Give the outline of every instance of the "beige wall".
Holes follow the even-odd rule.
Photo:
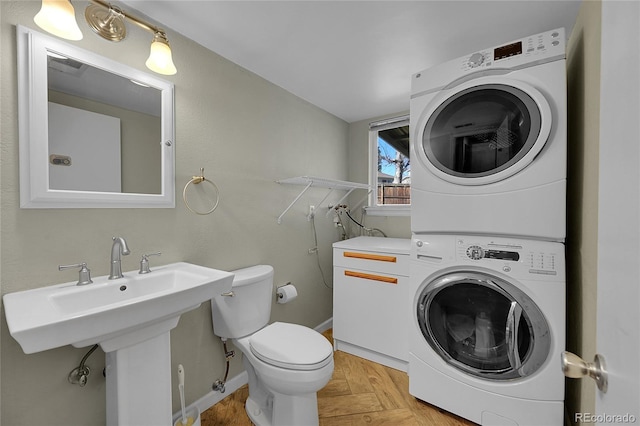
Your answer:
[[[124,271],[137,270],[141,254],[161,250],[162,257],[152,259],[152,265],[183,261],[226,270],[262,263],[274,265],[276,285],[290,281],[298,287],[299,298],[291,304],[273,306],[272,319],[316,326],[332,316],[332,292],[324,285],[315,258],[307,253],[314,243],[311,223],[304,218],[309,204],[325,196],[321,189],[311,189],[277,225],[276,219],[302,188],[276,184],[275,180],[304,174],[347,180],[348,124],[173,32],[168,33],[179,73],[166,79],[175,83],[176,137],[176,209],[19,209],[19,198],[15,24],[36,28],[32,19],[40,7],[40,1],[1,1],[1,21],[1,206],[1,249],[0,274],[1,294],[75,280],[75,271],[57,272],[57,265],[86,261],[95,276],[107,275],[112,235],[125,236],[133,253],[122,260]],[[104,355],[99,349],[87,361],[93,373],[84,389],[67,383],[67,374],[78,365],[86,350],[69,346],[26,356],[8,333],[3,311],[0,315],[1,349],[1,421],[3,425],[102,425],[105,421]],[[174,383],[177,363],[185,365],[187,404],[209,393],[214,380],[224,375],[224,358],[219,340],[213,335],[209,304],[205,303],[199,309],[183,315],[177,328],[171,332]],[[86,5],[73,1],[85,39],[72,44],[143,70],[151,39],[150,34],[130,24],[127,40],[114,44],[96,37],[81,18]],[[220,207],[210,216],[196,216],[187,210],[180,196],[183,187],[200,169],[220,187]],[[338,238],[330,219],[318,214],[317,221],[321,265],[327,280],[331,280],[331,243]],[[232,362],[230,378],[242,371],[239,355]],[[174,391],[174,412],[180,403]]]
[[[596,317],[598,209],[599,122],[600,118],[600,65],[601,1],[584,1],[582,5],[567,48],[568,95],[569,127],[568,132],[568,224],[567,247],[568,280],[567,291],[567,349],[589,360],[596,351]],[[595,413],[595,388],[593,380],[576,380],[568,379],[566,404],[569,417],[573,420],[573,413],[580,412]]]

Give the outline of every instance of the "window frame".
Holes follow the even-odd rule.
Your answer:
[[[369,126],[369,151],[368,155],[369,161],[369,184],[372,189],[369,194],[368,201],[368,206],[365,208],[367,215],[380,216],[410,216],[411,208],[411,204],[383,205],[377,205],[378,151],[378,136],[379,132],[393,128],[407,126],[409,125],[409,115],[407,114],[370,123]]]

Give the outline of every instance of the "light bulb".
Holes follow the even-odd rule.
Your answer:
[[[172,60],[172,53],[166,37],[160,33],[156,33],[150,49],[150,55],[146,62],[146,66],[153,71],[160,74],[169,75],[173,75],[177,73],[177,70]]]
[[[59,37],[70,40],[81,40],[83,35],[77,24],[75,17],[75,12],[73,7],[69,0],[42,0],[42,5],[40,10],[33,20],[39,27],[48,32]]]

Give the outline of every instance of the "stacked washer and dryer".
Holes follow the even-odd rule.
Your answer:
[[[412,237],[410,283],[412,319],[409,331],[409,383],[411,395],[482,425],[562,425],[564,415],[564,376],[560,367],[560,356],[565,346],[565,262],[564,245],[566,222],[566,103],[565,30],[557,29],[470,54],[413,75],[410,114],[412,174]]]

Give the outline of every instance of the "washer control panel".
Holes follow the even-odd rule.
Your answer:
[[[411,247],[410,258],[415,265],[436,270],[465,267],[498,271],[514,278],[556,282],[565,280],[565,247],[563,243],[495,236],[471,235],[434,234],[426,235],[414,234]]]
[[[479,264],[486,263],[486,266],[500,267],[502,271],[509,273],[515,268],[526,271],[531,274],[552,275],[558,274],[557,263],[557,256],[560,254],[535,247],[539,244],[528,244],[532,247],[525,247],[509,240],[507,241],[492,240],[486,241],[477,241],[481,238],[475,239],[472,237],[459,237],[456,242],[457,249],[456,252],[458,260],[465,260],[472,263]]]

